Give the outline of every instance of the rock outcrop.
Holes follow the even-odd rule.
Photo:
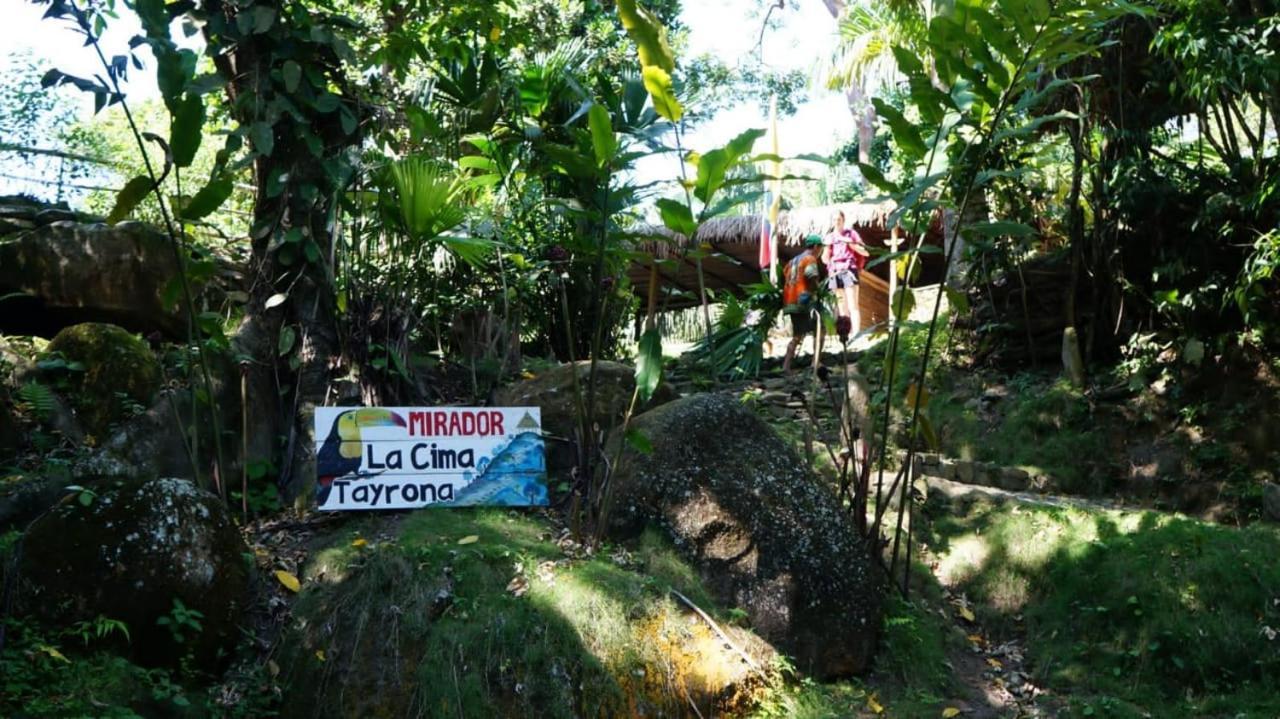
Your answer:
[[[239,637],[237,626],[247,601],[249,569],[244,555],[247,549],[218,498],[182,479],[160,479],[142,483],[121,484],[64,502],[35,522],[25,534],[22,544],[18,601],[20,609],[53,622],[72,622],[104,616],[127,624],[131,650],[136,660],[149,665],[173,664],[188,655],[204,668],[212,668],[231,651]],[[173,621],[180,614],[193,623]],[[157,621],[170,616],[169,624]]]
[[[707,394],[673,401],[633,419],[632,427],[647,437],[653,450],[645,455],[629,448],[623,453],[612,480],[615,488],[608,529],[614,538],[632,537],[650,523],[664,527],[721,601],[744,609],[754,630],[792,656],[800,669],[826,679],[860,673],[869,667],[881,620],[883,581],[880,569],[832,492],[817,482],[786,443],[761,419],[733,398]],[[610,454],[622,439],[616,436],[610,438]]]
[[[107,225],[95,218],[22,198],[0,197],[0,295],[27,295],[7,298],[0,314],[0,332],[51,336],[60,328],[80,322],[109,322],[143,334],[158,331],[172,338],[185,338],[188,324],[171,285],[179,267],[168,237],[150,226],[136,221]],[[197,293],[205,283],[199,279],[208,273],[187,273]]]

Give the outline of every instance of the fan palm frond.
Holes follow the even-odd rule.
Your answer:
[[[391,176],[400,212],[400,218],[409,236],[419,243],[428,242],[461,225],[465,218],[465,209],[461,201],[462,184],[457,177],[426,158],[414,156],[395,162],[391,167]]]

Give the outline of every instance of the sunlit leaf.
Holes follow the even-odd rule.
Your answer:
[[[619,0],[617,4],[619,17],[628,35],[636,45],[641,63],[644,68],[657,67],[669,73],[674,71],[675,65],[674,55],[668,42],[666,29],[655,15],[633,0]]]
[[[660,198],[656,202],[664,226],[672,231],[683,235],[688,238],[694,235],[696,228],[696,224],[689,208],[686,204],[669,198]]]
[[[292,592],[296,593],[300,591],[301,585],[297,577],[293,574],[284,570],[276,570],[274,573],[279,583]]]
[[[654,108],[659,115],[673,122],[679,122],[683,116],[683,108],[675,96],[670,75],[661,67],[654,65],[646,65],[642,71],[642,80],[654,103]]]
[[[588,112],[588,121],[592,142],[597,164],[603,167],[612,160],[617,150],[617,146],[607,109],[599,104],[593,104]]]

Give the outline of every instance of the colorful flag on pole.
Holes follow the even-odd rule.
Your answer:
[[[777,261],[777,245],[776,230],[781,201],[781,181],[782,169],[780,159],[777,123],[777,100],[776,94],[771,98],[770,107],[771,154],[775,157],[771,161],[770,179],[766,180],[764,196],[766,211],[762,218],[761,238],[759,253],[759,265],[763,271],[776,265]],[[776,282],[776,273],[769,272],[770,280]]]

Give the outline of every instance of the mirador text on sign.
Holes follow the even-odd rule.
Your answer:
[[[548,504],[545,460],[539,407],[323,407],[315,409],[315,447],[317,467],[317,503],[320,510],[364,510],[413,508],[433,506],[544,506]]]

